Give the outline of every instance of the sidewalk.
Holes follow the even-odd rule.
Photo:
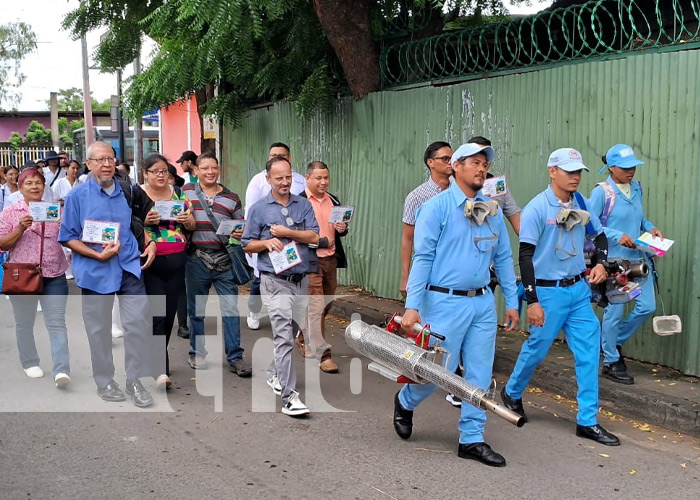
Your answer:
[[[700,379],[684,375],[678,371],[661,366],[627,359],[628,372],[635,378],[635,384],[629,386],[616,383],[599,377],[599,401],[604,411],[622,415],[642,423],[657,425],[679,432],[700,437]],[[530,387],[537,387],[573,400],[576,394],[573,356],[564,342],[556,341],[550,350],[548,356],[535,372]],[[403,303],[396,300],[377,298],[368,293],[352,287],[339,287],[336,295],[344,297],[335,301],[331,313],[349,320],[354,313],[359,313],[363,321],[372,324],[378,324],[394,313],[403,311]],[[523,332],[506,333],[500,330],[497,337],[494,372],[508,376],[511,372],[527,334]]]

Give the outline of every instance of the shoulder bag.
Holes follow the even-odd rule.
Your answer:
[[[231,270],[233,275],[234,281],[237,285],[243,285],[249,282],[253,276],[253,269],[248,265],[245,257],[245,253],[240,245],[230,245],[228,241],[230,238],[218,235],[230,257],[232,266]],[[207,216],[212,224],[214,231],[218,230],[219,225],[212,212],[202,193],[200,184],[197,182],[195,185],[195,193]]]
[[[40,252],[40,256],[39,263],[14,263],[6,262],[3,264],[4,272],[1,291],[5,294],[10,295],[34,295],[43,293],[43,277],[41,271],[41,263],[43,259],[43,253],[45,225],[42,221]]]

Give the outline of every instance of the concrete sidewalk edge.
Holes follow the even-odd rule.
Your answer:
[[[700,404],[695,404],[690,400],[649,390],[635,385],[626,386],[599,378],[599,403],[604,409],[640,422],[661,426],[674,431],[700,437]],[[355,314],[359,314],[362,320],[371,324],[380,324],[393,312],[403,312],[403,303],[395,300],[375,298],[365,293],[359,295],[344,295],[333,303],[331,313],[348,320]],[[575,401],[577,388],[575,377],[570,369],[553,359],[551,353],[538,368],[532,378],[531,385],[563,396]],[[503,332],[498,332],[494,364],[494,372],[507,376],[511,373],[520,349],[504,350],[498,347],[503,343]]]

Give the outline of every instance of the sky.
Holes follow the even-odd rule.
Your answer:
[[[49,109],[44,101],[49,99],[50,92],[73,87],[82,88],[82,62],[80,41],[72,41],[68,33],[60,29],[61,22],[67,12],[71,11],[79,4],[79,0],[0,0],[2,4],[0,23],[15,21],[22,21],[30,25],[37,35],[38,40],[37,49],[22,61],[21,70],[27,77],[21,89],[22,96],[18,109],[22,111],[40,111]],[[92,96],[101,102],[117,92],[117,83],[116,74],[105,74],[95,70],[90,70],[90,84]],[[510,7],[512,14],[526,14],[535,12],[549,5],[552,0],[532,0],[532,6]],[[90,33],[87,38],[89,56],[98,44],[103,30]],[[152,46],[143,49],[142,62],[146,61]],[[133,73],[130,66],[124,72],[124,79]]]

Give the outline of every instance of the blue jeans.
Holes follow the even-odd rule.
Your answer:
[[[186,282],[188,313],[190,324],[190,355],[199,354],[206,356],[204,322],[204,316],[197,316],[196,299],[200,295],[201,312],[204,310],[211,286],[213,285],[219,297],[222,320],[226,358],[229,363],[242,358],[244,350],[240,347],[240,320],[237,305],[238,289],[231,270],[221,272],[208,269],[199,258],[194,255],[188,255],[186,269]]]
[[[9,295],[12,305],[15,318],[17,344],[21,363],[24,369],[34,366],[39,366],[40,360],[36,348],[33,328],[37,310],[37,302],[41,302],[45,325],[49,335],[53,364],[53,375],[60,373],[70,374],[69,350],[65,317],[68,292],[68,287],[65,275],[53,278],[43,278],[44,289],[42,295]]]

